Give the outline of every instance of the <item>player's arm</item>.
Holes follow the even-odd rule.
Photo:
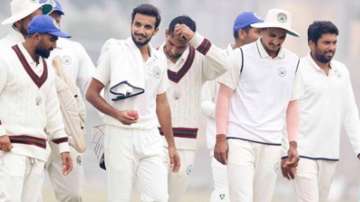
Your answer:
[[[164,93],[160,94],[157,95],[156,100],[156,111],[157,115],[160,125],[162,131],[163,131],[165,138],[167,142],[171,169],[175,172],[179,171],[180,165],[180,160],[179,156],[177,152],[174,138],[173,133],[171,121],[171,113],[167,98],[165,91]]]
[[[205,57],[202,66],[202,72],[204,80],[211,80],[216,78],[225,72],[228,66],[228,54],[222,49],[213,44],[207,39],[202,36],[198,33],[193,32],[191,29],[184,24],[178,24],[175,28],[174,33],[188,40],[191,46],[192,46]]]

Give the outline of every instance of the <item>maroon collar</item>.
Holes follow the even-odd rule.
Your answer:
[[[176,83],[178,83],[188,71],[191,67],[194,60],[195,54],[195,50],[194,48],[190,46],[189,49],[189,53],[187,58],[183,65],[180,69],[179,71],[175,72],[168,69],[167,72],[168,74],[168,78],[172,81]]]
[[[28,63],[25,57],[18,46],[19,45],[16,45],[11,48],[15,51],[15,52],[25,70],[30,77],[33,81],[38,87],[39,88],[44,84],[47,79],[48,75],[47,63],[46,62],[42,57],[44,68],[42,75],[40,77],[36,74]]]

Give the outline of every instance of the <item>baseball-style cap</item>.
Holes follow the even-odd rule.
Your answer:
[[[238,32],[239,30],[249,26],[252,24],[260,22],[263,22],[259,17],[258,18],[254,12],[241,12],[237,17],[234,22],[233,28],[233,32]]]
[[[56,25],[53,19],[49,16],[45,15],[40,15],[42,16],[37,16],[33,18],[28,27],[28,34],[31,35],[35,33],[47,34],[58,37],[65,38],[70,38],[71,36],[67,33],[61,31]]]
[[[252,27],[257,28],[280,28],[286,30],[288,34],[292,35],[297,37],[300,36],[298,33],[291,28],[292,20],[290,13],[284,10],[278,9],[270,9],[267,14],[264,22],[256,23],[251,25]]]
[[[64,15],[65,14],[62,6],[59,0],[55,0],[55,7],[53,9],[53,13],[55,11],[59,13],[60,15]]]

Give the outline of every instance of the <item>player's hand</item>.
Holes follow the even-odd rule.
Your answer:
[[[186,41],[186,42],[190,41],[193,37],[195,33],[186,25],[184,24],[177,24],[174,29],[175,36],[176,36]]]
[[[116,115],[116,119],[120,121],[122,123],[126,125],[130,125],[137,122],[137,121],[139,117],[138,112],[133,110],[129,110],[127,111],[118,111]]]
[[[72,171],[73,167],[73,162],[72,160],[69,152],[63,152],[62,154],[61,152],[61,157],[63,168],[63,175],[66,176]]]
[[[291,167],[297,167],[299,159],[298,153],[297,150],[297,143],[294,141],[292,141],[289,143],[288,156],[286,163],[286,166]]]
[[[4,135],[6,136],[0,136],[0,150],[5,151],[3,152],[7,152],[11,151],[12,147],[13,147],[11,143],[10,139],[8,135]]]
[[[181,164],[180,162],[180,158],[177,151],[175,147],[168,147],[168,153],[170,161],[170,168],[172,171],[173,172],[178,172],[180,168]]]
[[[296,167],[290,167],[286,165],[288,165],[287,160],[288,162],[288,158],[286,158],[281,160],[281,169],[283,177],[288,178],[286,179],[290,180],[295,178],[296,171]]]
[[[225,165],[227,164],[228,156],[228,144],[226,138],[227,137],[223,134],[220,134],[216,136],[216,142],[214,150],[214,155],[215,159],[219,161],[221,163]]]
[[[297,164],[298,166],[299,159],[297,151],[297,143],[293,141],[292,140],[289,144],[288,157],[284,159],[282,159],[281,164],[282,175],[286,178],[290,180],[295,178],[296,170]]]

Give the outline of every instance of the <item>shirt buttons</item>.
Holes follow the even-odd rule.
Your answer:
[[[175,100],[181,99],[180,98],[180,92],[178,91],[174,91],[174,92],[173,96]]]

